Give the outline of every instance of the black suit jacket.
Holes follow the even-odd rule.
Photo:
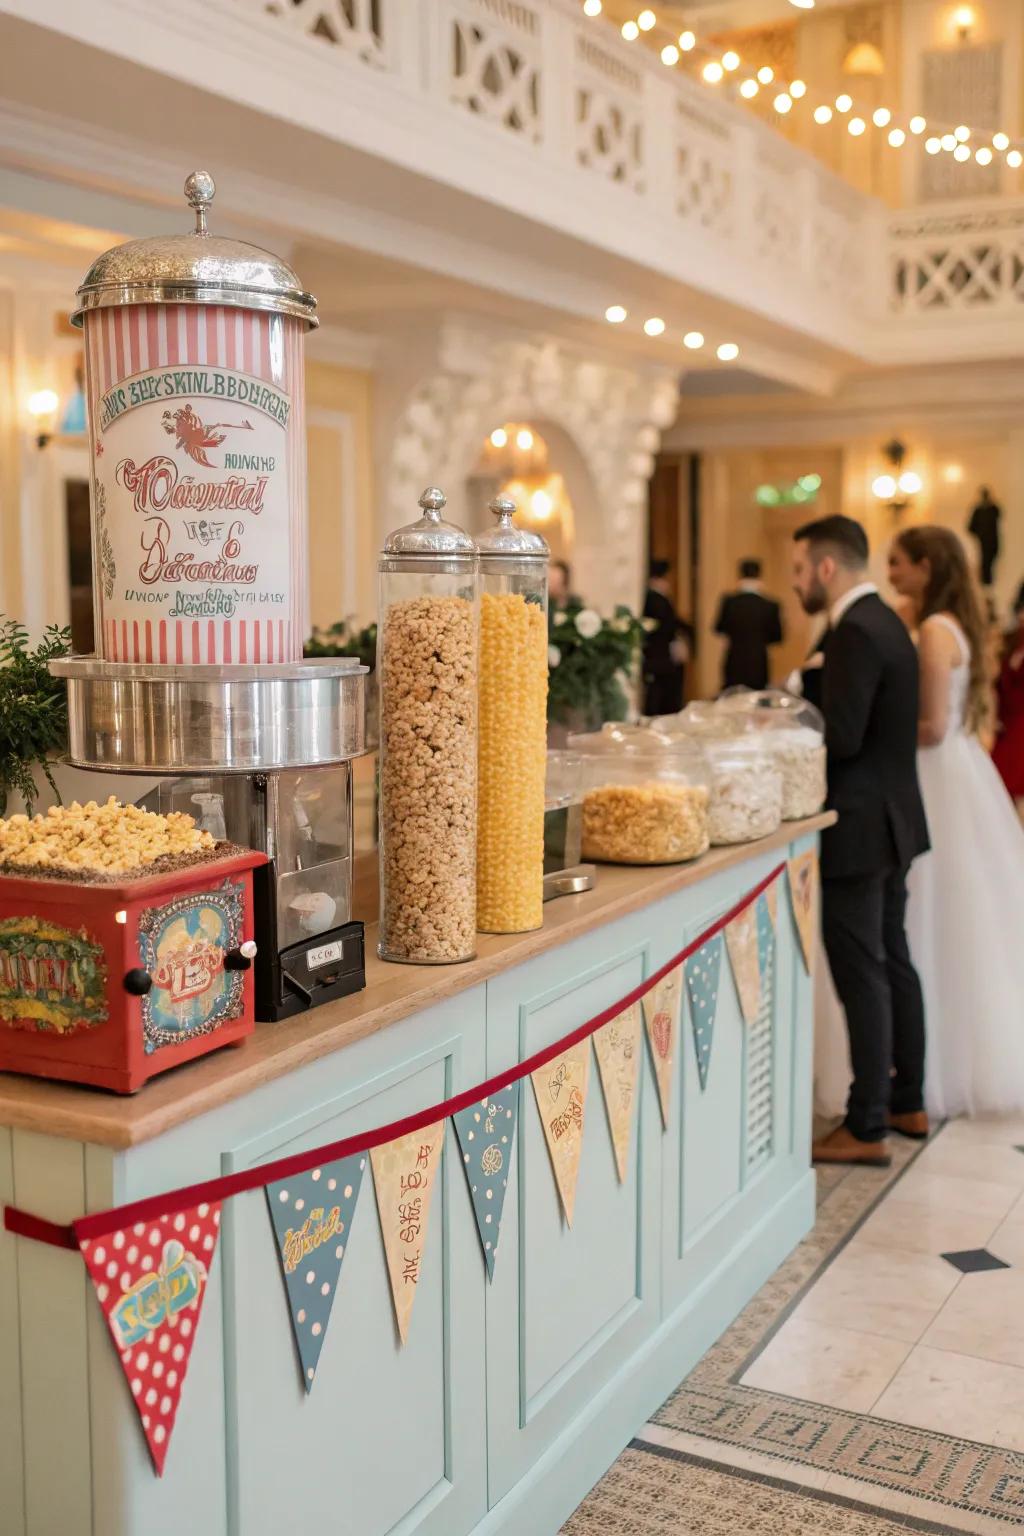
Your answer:
[[[897,615],[875,593],[862,597],[850,607],[826,637],[822,675],[822,706],[825,719],[829,789],[827,805],[838,813],[838,824],[822,833],[822,873],[825,878],[846,878],[906,867],[929,846],[928,829],[917,775],[917,738],[919,675],[917,654],[907,630]]]
[[[744,686],[756,689],[763,689],[768,683],[768,647],[781,641],[783,636],[780,606],[777,602],[755,591],[740,591],[723,596],[714,631],[729,640],[723,671],[723,687]]]

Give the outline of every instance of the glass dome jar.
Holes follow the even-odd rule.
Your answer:
[[[703,740],[702,746],[711,768],[712,782],[709,810],[709,833],[712,847],[747,842],[767,836],[776,831],[782,821],[783,777],[774,755],[759,736],[749,733]]]
[[[725,721],[738,722],[744,732],[757,732],[770,752],[782,776],[782,820],[787,821],[813,816],[823,808],[827,794],[826,759],[823,717],[817,709],[805,700],[781,690],[735,692],[719,700],[716,711]]]
[[[549,548],[541,536],[514,526],[515,501],[499,496],[488,505],[496,524],[476,539],[480,563],[480,671],[477,840],[477,928],[484,933],[515,933],[540,928],[543,918],[544,830],[548,664],[547,612]]]
[[[582,858],[607,863],[646,865],[682,862],[701,856],[709,847],[708,814],[711,774],[707,759],[698,744],[682,735],[673,737],[645,726],[606,724],[599,732],[570,736],[569,747],[583,756],[583,803]]]
[[[380,922],[378,952],[382,959],[410,963],[448,963],[473,958],[476,940],[476,816],[478,644],[478,558],[475,542],[464,532],[441,520],[446,496],[433,486],[421,495],[422,519],[389,535],[378,565],[379,580],[377,669],[380,723],[379,853],[380,861]]]

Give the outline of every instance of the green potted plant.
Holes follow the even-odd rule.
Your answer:
[[[574,602],[565,609],[554,610],[550,617],[549,640],[549,686],[548,701],[549,735],[553,743],[562,742],[569,732],[597,730],[605,721],[625,720],[629,709],[628,687],[635,671],[648,621],[637,618],[628,607],[619,604],[610,618],[603,618],[597,611]]]
[[[70,629],[49,625],[39,646],[30,647],[27,629],[16,621],[0,618],[0,815],[5,814],[11,793],[18,794],[30,816],[39,794],[35,774],[41,772],[59,801],[60,797],[49,762],[67,750],[67,704],[65,684],[49,675],[48,661],[71,653]]]

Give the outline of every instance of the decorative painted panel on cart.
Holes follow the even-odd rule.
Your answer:
[[[655,1082],[642,1033],[628,1142],[622,1137],[624,1177],[620,1182],[602,1079],[592,1045],[582,1112],[582,1136],[569,1225],[540,1116],[552,1088],[557,1091],[563,1080],[559,1061],[524,1085],[520,1108],[516,1171],[506,1198],[501,1243],[487,1305],[490,1487],[491,1505],[521,1478],[532,1461],[581,1413],[657,1323],[656,1263],[645,1260],[639,1237],[642,1209],[658,1199],[661,1129]],[[488,1069],[493,1072],[543,1047],[629,991],[651,970],[645,954],[652,926],[649,913],[619,923],[488,982]],[[564,1074],[564,1086],[580,1085],[576,1067]],[[658,1225],[651,1219],[644,1242],[648,1245]]]
[[[154,984],[142,1000],[142,1025],[147,1055],[165,1045],[181,1043],[212,1032],[226,1021],[240,1017],[243,1011],[243,972],[224,969],[225,953],[241,944],[244,914],[244,882],[228,879],[219,889],[181,896],[159,907],[144,909],[139,922],[140,957]]]
[[[380,1219],[374,1169],[368,1157],[316,1366],[315,1386],[307,1393],[274,1233],[262,1190],[231,1202],[222,1240],[227,1306],[237,1347],[226,1390],[229,1418],[231,1531],[255,1536],[292,1530],[299,1499],[304,1528],[384,1536],[397,1528],[416,1536],[448,1536],[471,1528],[485,1508],[483,1396],[484,1260],[453,1128],[448,1124],[424,1233],[419,1277],[404,1344],[400,1343]],[[486,1076],[482,987],[293,1074],[309,1108],[239,1145],[230,1166],[243,1167],[296,1153],[412,1113]],[[449,1456],[452,1443],[461,1447],[457,1463]],[[287,1467],[280,1462],[280,1447],[288,1446]]]

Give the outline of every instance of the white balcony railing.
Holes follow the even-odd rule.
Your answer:
[[[1024,315],[1024,200],[953,205],[939,209],[912,209],[889,221],[890,308],[898,314],[922,317]]]

